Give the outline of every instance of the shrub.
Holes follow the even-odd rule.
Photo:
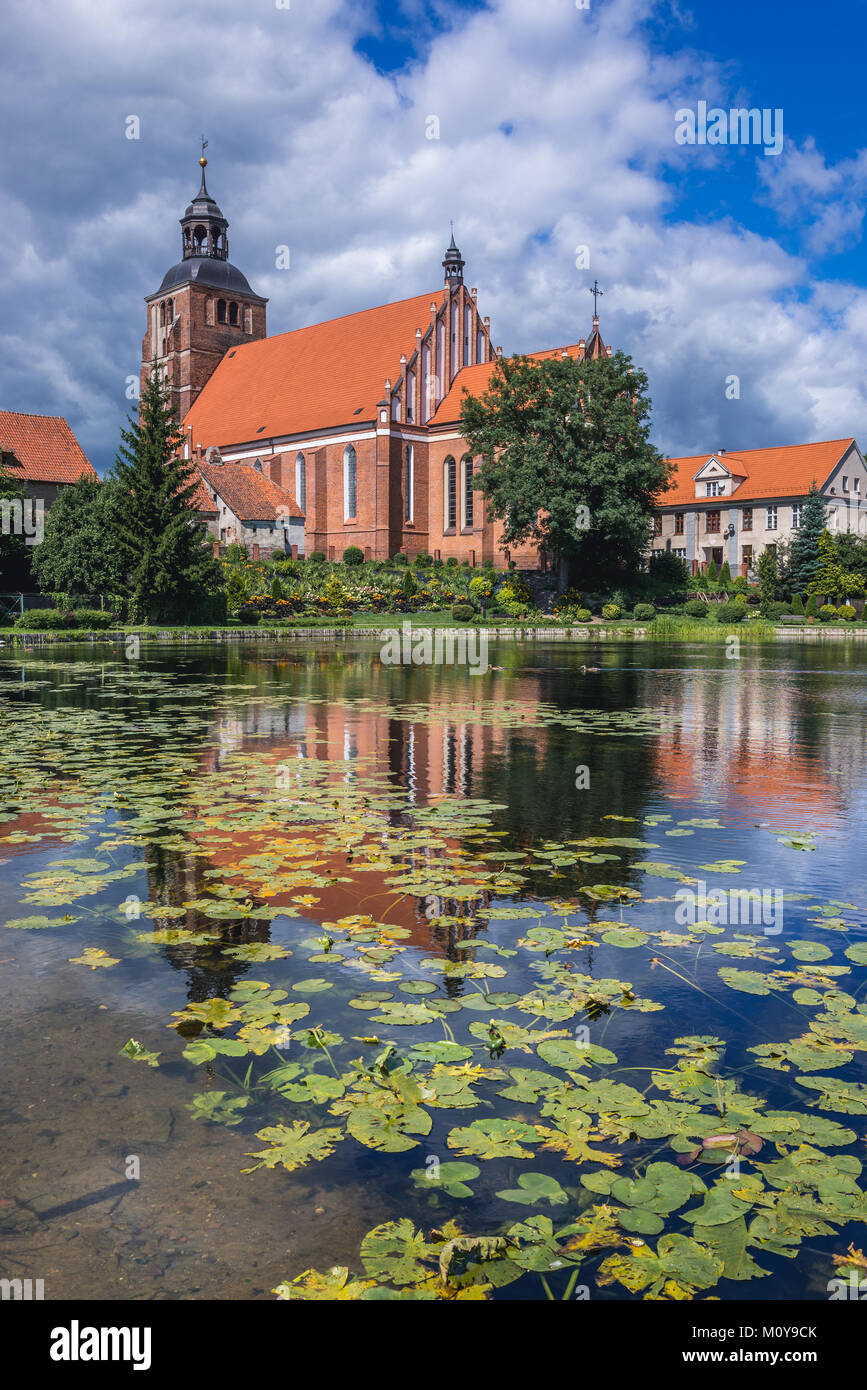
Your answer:
[[[426,552],[420,552],[415,558],[414,562],[417,568],[429,568],[433,566],[434,562],[430,554]]]
[[[837,616],[837,610],[833,604],[824,604],[820,607],[818,615],[821,622],[825,622],[829,621]]]
[[[760,605],[760,612],[762,617],[772,620],[776,620],[789,611],[789,605],[780,601],[772,601],[764,600]]]
[[[848,622],[852,622],[856,620],[857,614],[856,609],[851,604],[845,604],[838,609],[838,616]]]
[[[399,552],[392,557],[392,563],[396,566],[405,566],[409,563],[406,554],[402,552]]]
[[[70,612],[53,609],[30,609],[17,617],[14,624],[16,628],[24,630],[59,630],[70,627],[72,623],[72,616]]]
[[[276,601],[284,598],[285,596],[282,583],[279,575],[275,574],[271,581],[270,590],[270,595],[272,599]]]
[[[238,542],[232,542],[227,546],[224,558],[229,564],[236,564],[248,559],[248,553],[246,547]]]
[[[712,558],[707,567],[705,574],[709,586],[715,585],[717,580],[717,571],[715,562]]]
[[[804,606],[802,597],[800,593],[796,593],[791,601],[790,610],[793,615],[800,616],[804,616]]]
[[[621,616],[621,609],[619,605],[615,603],[605,603],[602,608],[602,617],[609,621],[613,621],[618,620]]]
[[[459,563],[456,557],[452,556],[447,559],[445,563],[447,568],[457,568]]]
[[[324,552],[317,550],[315,550],[310,553],[309,558],[310,562],[317,565],[325,563],[326,558]]]
[[[702,617],[707,615],[708,611],[708,606],[703,600],[691,599],[686,602],[684,606],[684,610],[687,615],[693,617]]]
[[[742,621],[746,615],[746,604],[738,600],[719,604],[715,606],[716,620],[721,623],[736,623]]]
[[[417,591],[416,583],[411,571],[407,569],[403,577],[400,588],[402,593],[405,598],[411,598]]]
[[[72,620],[75,626],[82,629],[92,629],[105,630],[118,624],[118,614],[110,610],[92,609],[73,609]]]
[[[574,620],[583,623],[589,623],[592,619],[592,615],[591,610],[584,608],[578,608],[574,614]]]
[[[719,575],[719,586],[727,590],[732,586],[732,579],[729,562],[727,560],[722,563]]]
[[[815,618],[818,614],[818,600],[816,594],[809,594],[805,609],[805,614],[808,618],[811,617]]]
[[[732,579],[732,589],[734,593],[739,594],[748,595],[750,586],[746,576],[740,575]]]
[[[465,622],[471,621],[475,615],[475,611],[471,604],[465,603],[457,603],[451,608],[452,616],[456,621]]]
[[[343,563],[349,567],[361,566],[364,562],[364,555],[362,549],[356,546],[348,546],[343,553]]]
[[[637,621],[650,621],[655,617],[656,611],[652,604],[644,603],[635,604],[634,617]]]

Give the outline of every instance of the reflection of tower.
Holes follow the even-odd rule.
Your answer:
[[[182,420],[224,354],[241,343],[266,337],[266,300],[254,292],[243,274],[228,259],[228,222],[206,188],[205,174],[206,158],[201,155],[201,187],[182,217],[182,259],[167,272],[157,292],[147,297],[148,321],[142,345],[142,385],[149,377],[155,360],[171,386],[178,420]]]
[[[181,926],[190,931],[207,931],[218,939],[211,941],[172,944],[164,946],[165,956],[172,967],[186,973],[188,978],[188,1000],[199,1002],[215,997],[226,997],[229,992],[249,970],[249,965],[223,953],[225,947],[270,940],[271,921],[251,918],[229,922],[207,919],[191,908],[183,918],[154,916],[154,930]],[[205,894],[211,883],[204,876],[207,863],[201,856],[149,846],[146,853],[150,902],[174,907]]]

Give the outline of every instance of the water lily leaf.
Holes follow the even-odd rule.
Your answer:
[[[626,948],[634,948],[645,943],[649,938],[647,933],[633,927],[617,927],[603,933],[601,940],[606,944]]]
[[[468,1184],[481,1173],[477,1165],[456,1161],[443,1162],[439,1163],[435,1167],[412,1170],[411,1174],[415,1187],[423,1191],[441,1191],[454,1198],[465,1198],[473,1195],[472,1189]]]
[[[502,1158],[529,1159],[534,1156],[523,1144],[537,1142],[537,1131],[533,1126],[519,1121],[500,1118],[474,1120],[470,1125],[452,1129],[447,1138],[448,1147],[462,1155],[485,1159]]]
[[[438,1247],[428,1244],[409,1219],[405,1218],[399,1221],[390,1221],[376,1227],[363,1238],[361,1245],[361,1258],[367,1273],[374,1279],[385,1279],[399,1286],[416,1283],[428,1274],[424,1264],[438,1254]]]
[[[312,1161],[320,1161],[333,1153],[335,1145],[345,1137],[339,1128],[329,1127],[310,1132],[310,1125],[305,1122],[296,1122],[288,1126],[281,1124],[258,1131],[256,1137],[264,1141],[269,1146],[248,1155],[259,1159],[259,1163],[242,1171],[246,1173],[254,1172],[261,1167],[272,1169],[280,1165],[291,1171],[303,1166]]]
[[[597,1044],[580,1043],[572,1039],[555,1039],[540,1043],[536,1051],[540,1058],[551,1065],[570,1070],[575,1070],[585,1067],[589,1064],[602,1065],[617,1063],[617,1057],[613,1052]]]
[[[232,1039],[211,1038],[196,1038],[184,1048],[183,1054],[186,1060],[194,1064],[212,1061],[219,1055],[240,1056],[246,1055],[248,1049],[246,1043]]]
[[[249,1097],[245,1096],[230,1097],[225,1091],[210,1091],[195,1095],[191,1103],[186,1107],[191,1113],[194,1119],[204,1119],[210,1122],[223,1124],[229,1127],[239,1124],[243,1118],[240,1112],[249,1104]]]
[[[633,1294],[649,1288],[652,1296],[660,1292],[668,1280],[689,1290],[702,1290],[712,1287],[722,1275],[724,1261],[691,1238],[676,1233],[660,1236],[655,1253],[650,1246],[643,1243],[633,1247],[629,1253],[616,1253],[604,1259],[597,1276],[597,1282],[603,1287],[617,1281]]]
[[[823,944],[807,940],[795,940],[787,942],[796,960],[810,962],[815,962],[829,959],[832,955],[831,950]]]
[[[867,1114],[867,1084],[855,1082],[843,1082],[831,1077],[809,1077],[800,1075],[795,1078],[799,1085],[821,1092],[818,1103],[821,1108],[848,1113],[862,1115]]]
[[[133,1060],[142,1061],[152,1068],[159,1065],[158,1059],[162,1053],[150,1051],[131,1037],[121,1050],[119,1055],[123,1055]]]
[[[529,1172],[518,1175],[518,1188],[498,1191],[496,1195],[502,1200],[525,1205],[537,1206],[546,1203],[553,1206],[567,1203],[569,1199],[567,1194],[556,1179],[539,1172]]]
[[[768,976],[759,972],[738,970],[732,967],[722,967],[718,972],[720,976],[728,986],[741,992],[757,995],[767,995],[772,991]]]
[[[94,969],[103,968],[109,968],[120,963],[118,958],[111,957],[104,949],[89,947],[84,949],[81,955],[70,959],[70,963],[78,963]]]
[[[844,954],[851,960],[858,964],[867,965],[867,942],[858,942],[846,948]]]

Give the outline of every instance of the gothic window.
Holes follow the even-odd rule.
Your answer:
[[[457,343],[457,304],[453,302],[450,307],[450,379],[453,379],[457,369],[458,348]]]
[[[232,326],[238,326],[238,304],[232,301],[229,305],[229,324]]]
[[[414,408],[415,388],[415,372],[408,371],[406,377],[406,420],[413,423],[415,416]]]
[[[444,530],[455,530],[457,521],[457,471],[455,459],[449,455],[444,462]]]
[[[244,332],[251,335],[253,330],[252,313],[252,307],[248,305],[244,307]]]
[[[207,326],[213,326],[215,322],[215,302],[213,297],[207,297],[205,305],[205,321]]]
[[[406,444],[405,449],[404,486],[404,520],[411,523],[414,518],[414,452],[412,444]]]
[[[357,460],[355,448],[351,445],[347,445],[344,451],[344,520],[356,519],[357,489]]]
[[[468,305],[465,307],[464,326],[464,343],[463,360],[465,365],[469,364],[471,360],[472,313],[472,307]]]
[[[429,407],[431,383],[430,378],[430,351],[429,344],[425,342],[422,349],[422,368],[421,383],[422,387],[421,406],[421,422],[426,423],[429,417]]]
[[[400,417],[400,398],[398,394],[396,394],[392,397],[391,414],[394,421],[399,421]]]
[[[485,343],[483,330],[479,329],[477,333],[476,358],[476,362],[483,362],[485,359]]]
[[[220,298],[217,302],[217,322],[220,324],[225,324],[227,319],[227,308],[226,301]]]
[[[296,500],[299,507],[306,515],[306,462],[304,452],[299,452],[296,457],[296,462],[295,466],[296,474]]]
[[[435,398],[438,403],[442,398],[445,367],[444,323],[441,316],[437,323],[437,354],[436,377],[436,391]]]
[[[159,312],[159,322],[160,328],[165,328],[166,324],[166,304],[164,300],[160,305]]]
[[[464,528],[472,528],[474,523],[473,519],[474,509],[473,505],[474,501],[472,484],[473,478],[473,461],[468,455],[462,461],[462,524]]]

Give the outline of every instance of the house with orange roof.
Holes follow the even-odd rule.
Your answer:
[[[867,466],[855,440],[849,437],[809,444],[706,454],[673,459],[676,471],[654,514],[652,554],[669,551],[685,561],[692,574],[728,562],[732,574],[752,575],[762,550],[790,540],[800,525],[803,504],[814,481],[826,504],[828,528],[833,532],[864,532],[867,527]]]
[[[443,259],[443,288],[269,337],[266,331],[266,300],[255,293],[242,273],[228,261],[228,222],[206,188],[203,155],[201,188],[181,219],[182,258],[165,276],[158,292],[147,297],[148,319],[142,352],[143,379],[156,363],[172,390],[186,436],[185,449],[190,458],[218,458],[235,473],[200,472],[212,502],[224,506],[227,525],[202,511],[217,538],[274,518],[240,516],[229,497],[215,491],[217,479],[234,490],[243,474],[256,473],[293,498],[289,529],[303,516],[304,548],[338,560],[348,546],[358,546],[369,559],[389,558],[399,552],[505,565],[510,558],[528,569],[544,562],[534,548],[507,553],[472,481],[479,462],[470,457],[459,425],[463,393],[484,391],[502,350],[492,345],[490,319],[479,312],[476,289],[464,285],[465,263],[453,237]],[[594,317],[591,338],[537,356],[569,355],[579,358],[609,355]]]
[[[65,418],[22,413],[0,410],[0,454],[4,470],[25,486],[27,499],[42,502],[47,509],[57,497],[61,489],[83,478],[98,482],[98,477]]]
[[[276,554],[297,556],[305,553],[304,516],[291,493],[267,477],[263,463],[257,460],[252,466],[224,461],[218,449],[211,445],[205,457],[195,455],[198,491],[195,500],[196,516],[205,523],[214,539],[221,545],[239,543],[247,547],[253,559],[266,559]]]

